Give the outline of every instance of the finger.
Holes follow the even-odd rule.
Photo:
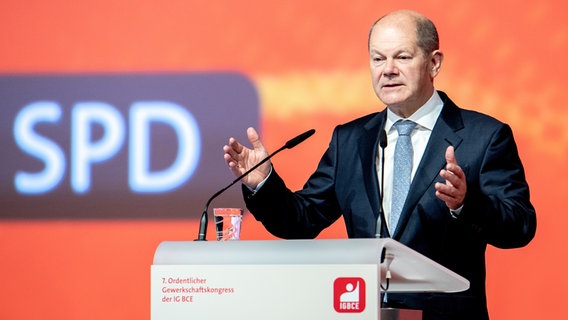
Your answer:
[[[445,184],[437,182],[435,185],[436,192],[435,193],[438,198],[447,203],[450,199],[451,201],[451,195],[448,194],[449,190],[449,187]]]
[[[236,157],[235,156],[234,152],[230,147],[226,146],[224,146],[223,151],[224,149],[224,153],[225,152],[223,156],[227,163],[230,161],[237,161]]]
[[[460,178],[453,172],[449,170],[443,169],[442,169],[439,174],[445,181],[447,185],[451,186],[455,186],[459,184]]]
[[[451,192],[452,195],[465,194],[466,190],[466,181],[465,176],[461,168],[457,167],[460,171],[458,173],[452,172],[448,170],[441,170],[440,175],[445,181],[445,185],[452,189]]]
[[[455,156],[455,151],[453,146],[449,146],[446,151],[445,157],[447,162],[445,170],[450,173],[456,176],[460,179],[464,178],[464,173],[460,166],[459,166],[457,162],[457,158]]]
[[[257,132],[253,127],[249,127],[247,130],[247,135],[250,142],[255,150],[261,151],[265,152],[266,150],[260,139],[260,138]]]
[[[229,146],[237,153],[241,153],[244,146],[238,142],[235,138],[231,137],[229,140]]]
[[[451,209],[455,209],[461,206],[461,202],[459,198],[451,192],[456,191],[456,190],[442,183],[436,183],[435,187],[436,189],[436,193],[435,191],[436,197],[437,197],[445,203],[447,207]]]
[[[457,190],[450,185],[438,182],[435,184],[435,188],[437,192],[448,197],[452,197],[454,196],[453,193]]]
[[[238,155],[242,152],[243,146],[239,143],[233,138],[230,138],[229,143],[228,145],[223,146],[223,151],[230,156],[233,160],[237,160]]]
[[[224,159],[227,164],[231,169],[236,168],[238,163],[238,159],[235,157],[234,152],[229,146],[224,146],[223,149],[225,152],[223,156]]]
[[[227,165],[231,168],[235,168],[237,163],[236,162],[231,156],[230,154],[226,153],[223,155],[225,162],[226,160]]]
[[[458,164],[453,163],[451,164],[447,164],[445,170],[459,177],[465,176],[464,175],[463,171],[461,168]]]
[[[449,146],[446,150],[445,156],[447,164],[456,164],[457,166],[457,161],[455,155],[455,151],[453,146]]]
[[[437,190],[436,192],[436,196],[441,200],[447,204],[449,204],[453,199],[454,198],[450,198],[452,197],[442,192]]]

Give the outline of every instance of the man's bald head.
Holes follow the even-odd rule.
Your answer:
[[[439,49],[439,38],[437,30],[433,22],[423,15],[417,12],[409,10],[400,10],[388,14],[378,19],[372,26],[369,33],[369,42],[374,29],[380,27],[383,23],[391,25],[394,23],[413,23],[416,31],[416,45],[422,50],[425,55]]]

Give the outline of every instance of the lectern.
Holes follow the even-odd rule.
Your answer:
[[[469,286],[468,280],[392,239],[339,239],[335,240],[288,240],[209,242],[162,242],[157,248],[151,268],[151,320],[204,319],[270,319],[274,320],[329,319],[380,319],[380,283],[385,283],[387,274],[390,280],[388,292],[457,292],[467,290]]]

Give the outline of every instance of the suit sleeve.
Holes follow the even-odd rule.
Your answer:
[[[337,160],[336,131],[328,149],[321,159],[317,169],[311,176],[301,191],[292,192],[278,174],[275,169],[263,186],[254,194],[244,186],[243,193],[246,205],[249,210],[257,220],[261,222],[270,233],[278,237],[288,239],[311,239],[316,237],[321,231],[329,226],[342,215],[335,194],[335,173]]]
[[[480,165],[480,170],[477,175],[479,181],[471,188],[468,180],[468,193],[465,200],[464,209],[460,218],[470,223],[489,244],[501,248],[512,248],[524,246],[530,242],[536,233],[536,212],[530,201],[530,194],[524,171],[513,136],[511,129],[508,125],[503,124],[491,137],[487,148]]]

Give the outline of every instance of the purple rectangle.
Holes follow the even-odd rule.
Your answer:
[[[236,73],[188,73],[190,74],[8,75],[0,76],[0,151],[0,219],[43,219],[66,218],[79,219],[198,218],[208,197],[234,179],[222,157],[222,147],[231,135],[245,142],[245,127],[259,125],[259,98],[254,84],[244,75]],[[216,200],[215,206],[243,207],[239,188],[232,188]]]

